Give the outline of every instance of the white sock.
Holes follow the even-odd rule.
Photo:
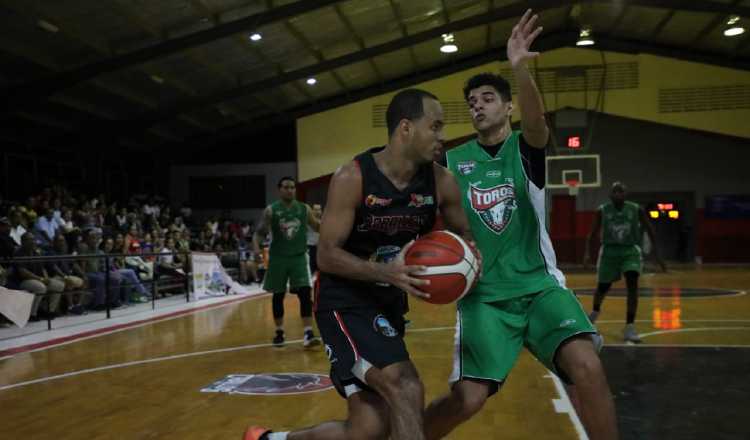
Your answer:
[[[276,329],[278,331],[282,331],[282,332],[284,331],[283,326],[277,326]]]
[[[312,326],[305,326],[304,329],[305,332],[310,331],[314,330],[313,329]]]
[[[287,435],[288,437],[289,432],[274,432],[267,435],[268,439],[269,440],[287,440]]]

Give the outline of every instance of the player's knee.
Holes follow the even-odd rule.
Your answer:
[[[486,393],[480,392],[469,392],[466,390],[458,387],[453,390],[453,395],[457,402],[458,409],[462,418],[467,419],[471,417],[480,411],[484,405],[488,397]]]
[[[406,399],[411,402],[422,398],[424,394],[424,388],[422,383],[418,376],[412,367],[405,365],[393,365],[384,369],[377,385],[378,390],[389,403]]]
[[[566,371],[567,375],[570,377],[574,384],[579,385],[583,382],[591,383],[596,381],[604,376],[604,369],[598,356],[593,350],[587,351],[576,357],[571,364],[570,371]]]

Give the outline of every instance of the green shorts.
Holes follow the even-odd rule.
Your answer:
[[[576,335],[597,333],[571,289],[552,287],[541,292],[507,300],[488,303],[463,301],[458,308],[456,331],[456,348],[454,352],[454,368],[450,379],[452,383],[464,378],[487,379],[501,383],[505,380],[524,346],[547,368],[565,379],[557,370],[554,360],[557,350],[564,341]]]
[[[312,286],[308,254],[305,253],[293,256],[275,255],[269,258],[269,266],[264,278],[263,289],[269,292],[276,293],[287,291],[287,284],[292,292],[295,288]]]
[[[631,271],[636,272],[640,274],[642,270],[642,257],[640,247],[636,246],[619,247],[603,246],[600,250],[599,257],[597,265],[598,269],[598,275],[597,279],[599,283],[611,283],[620,279],[623,273]]]

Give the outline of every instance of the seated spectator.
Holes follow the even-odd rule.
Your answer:
[[[68,312],[78,315],[85,314],[84,301],[84,295],[80,290],[88,287],[85,274],[77,262],[68,260],[51,261],[47,265],[48,272],[54,280],[58,280],[64,284],[65,294],[67,301]],[[65,238],[59,234],[55,237],[53,248],[49,255],[61,256],[70,255]]]
[[[10,233],[11,229],[11,223],[7,217],[0,217],[0,259],[11,259],[15,252],[17,246]]]
[[[104,310],[108,303],[113,309],[121,306],[116,293],[119,293],[122,278],[120,274],[110,268],[109,277],[109,286],[106,285],[107,275],[106,269],[105,254],[99,247],[99,243],[102,235],[95,229],[86,230],[84,241],[79,244],[79,253],[83,255],[92,255],[84,260],[82,266],[90,286],[94,289],[94,299],[92,305],[93,310]]]
[[[35,226],[36,237],[39,245],[46,249],[51,249],[53,244],[54,238],[59,225],[55,220],[53,211],[49,209],[44,209],[41,216],[38,219]]]
[[[145,281],[149,281],[153,279],[154,267],[154,262],[146,261],[140,256],[141,250],[139,242],[134,241],[128,251],[128,256],[125,257],[125,263],[126,267],[135,270],[141,280]]]
[[[155,253],[154,241],[153,241],[151,233],[146,233],[141,241],[140,240],[141,253],[146,254]],[[144,258],[147,261],[154,261],[157,259],[153,256],[149,255],[145,255]]]
[[[14,241],[16,246],[21,246],[21,238],[27,231],[24,225],[21,211],[14,211],[10,217],[11,225],[10,236]]]
[[[114,271],[118,273],[122,279],[120,295],[120,300],[126,304],[130,303],[131,299],[135,302],[148,302],[151,296],[147,289],[142,284],[138,276],[134,270],[127,267],[122,257],[112,257],[111,262]],[[115,250],[114,245],[114,241],[111,237],[104,240],[103,249],[104,253],[109,254],[120,254],[120,252]],[[133,294],[134,291],[137,295]]]
[[[45,268],[45,264],[40,262],[26,262],[16,261],[14,264],[14,274],[17,284],[21,290],[25,290],[35,295],[31,310],[30,320],[35,321],[39,320],[38,312],[40,305],[46,298],[47,310],[43,317],[53,319],[56,315],[57,310],[60,300],[60,293],[64,291],[65,287],[64,283],[58,280],[50,278]],[[14,258],[23,257],[37,257],[42,255],[37,247],[35,239],[31,233],[28,232],[22,236],[22,245],[15,253]]]
[[[187,202],[183,202],[181,207],[180,210],[180,214],[185,224],[190,225],[192,224],[192,210]]]
[[[72,220],[73,216],[72,210],[67,209],[63,211],[61,221],[57,223],[61,226],[59,230],[64,234],[69,234],[73,232],[78,231],[78,229],[74,224]]]
[[[164,244],[160,251],[161,253],[167,255],[160,255],[158,259],[158,267],[160,272],[175,276],[183,277],[185,276],[184,263],[184,257],[176,253],[175,243],[174,239],[170,238],[165,243],[161,241],[158,243]]]
[[[118,230],[123,232],[128,229],[128,215],[127,208],[123,207],[117,215],[115,219],[116,221],[115,225]]]
[[[171,226],[170,228],[172,231],[176,231],[180,233],[181,233],[187,229],[186,226],[183,221],[182,217],[177,216],[179,217],[175,217],[174,221]]]

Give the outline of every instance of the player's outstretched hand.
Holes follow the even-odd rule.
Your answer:
[[[540,55],[539,52],[530,51],[530,46],[542,31],[542,26],[534,27],[538,18],[537,14],[532,15],[532,10],[528,9],[521,19],[514,27],[507,43],[507,57],[512,67],[524,65],[530,60]]]
[[[429,281],[413,276],[425,271],[428,267],[421,265],[405,265],[405,255],[413,244],[413,240],[403,247],[398,256],[384,266],[386,273],[386,281],[390,284],[409,294],[421,299],[425,299],[431,296],[427,293],[419,290],[419,286],[429,285]]]

